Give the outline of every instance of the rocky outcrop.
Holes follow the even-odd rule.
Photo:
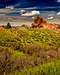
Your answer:
[[[34,20],[32,24],[33,29],[35,26],[35,28],[39,27],[39,28],[44,26],[42,25],[47,23],[47,21],[46,20],[39,16],[38,15],[35,19],[34,17]]]
[[[39,16],[38,16],[33,20],[32,27],[33,28],[46,28],[55,30],[60,31],[60,25],[56,24],[49,23],[43,18]]]

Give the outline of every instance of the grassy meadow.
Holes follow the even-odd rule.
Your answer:
[[[0,27],[0,75],[60,75],[60,33],[57,32],[53,30],[44,29],[34,28],[26,27],[20,26],[22,27],[16,27],[8,28]]]

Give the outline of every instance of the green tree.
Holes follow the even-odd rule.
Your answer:
[[[10,23],[8,22],[6,27],[7,29],[12,28]]]

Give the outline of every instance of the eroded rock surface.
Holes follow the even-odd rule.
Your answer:
[[[60,25],[59,24],[55,24],[49,23],[43,18],[39,16],[35,17],[37,18],[34,18],[32,25],[32,28],[46,28],[55,30],[60,31]]]

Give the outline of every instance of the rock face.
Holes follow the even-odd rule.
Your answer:
[[[55,30],[60,31],[60,25],[56,24],[52,24],[47,22],[46,20],[39,16],[38,16],[33,20],[32,27],[33,28],[46,28]]]
[[[44,26],[42,25],[47,23],[47,21],[46,20],[39,16],[37,16],[34,20],[32,24],[32,27],[35,28],[40,27],[38,28],[42,27]]]

